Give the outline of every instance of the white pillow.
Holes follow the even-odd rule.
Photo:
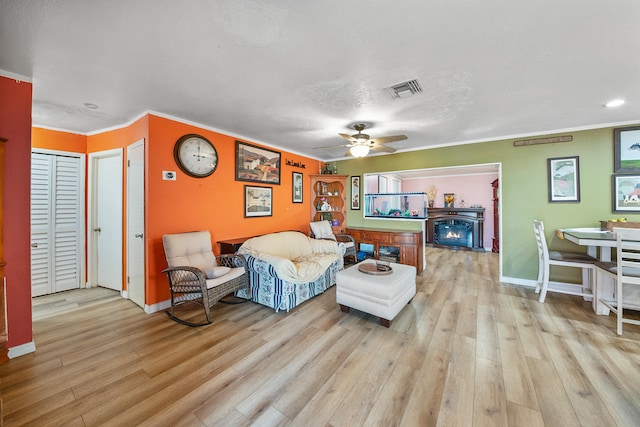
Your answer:
[[[316,239],[330,239],[335,241],[336,239],[335,235],[333,234],[333,230],[329,221],[325,220],[321,221],[311,222],[310,225],[312,231]]]
[[[211,279],[218,278],[228,273],[231,269],[230,267],[222,266],[216,266],[214,267],[205,269],[205,276],[207,279]]]

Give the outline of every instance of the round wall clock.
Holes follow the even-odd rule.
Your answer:
[[[177,164],[183,172],[192,177],[201,178],[209,176],[215,171],[218,161],[217,151],[211,142],[202,136],[195,134],[187,134],[178,139],[174,148],[174,157]]]

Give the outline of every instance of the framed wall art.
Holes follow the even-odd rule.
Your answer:
[[[257,217],[272,216],[272,208],[273,204],[272,197],[272,187],[267,187],[244,185],[244,200],[245,210],[244,217]]]
[[[640,212],[640,175],[618,174],[614,174],[612,177],[612,212]]]
[[[303,174],[298,172],[292,172],[292,203],[303,203]]]
[[[580,202],[579,158],[579,156],[574,157],[554,158],[547,159],[548,163],[548,198],[549,202]]]
[[[236,141],[236,180],[254,182],[273,184],[280,185],[281,153],[276,151],[256,146],[246,143],[240,141]]]
[[[614,173],[640,173],[640,126],[634,126],[636,127],[618,128],[614,129]]]
[[[351,176],[351,210],[360,210],[360,176]]]

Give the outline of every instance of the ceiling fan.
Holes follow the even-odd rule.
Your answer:
[[[398,135],[375,138],[371,138],[370,135],[361,132],[366,128],[365,124],[360,123],[353,126],[358,133],[353,135],[349,135],[341,133],[338,134],[349,141],[349,143],[344,145],[350,149],[344,155],[352,155],[355,157],[364,157],[368,154],[370,150],[374,151],[392,153],[396,151],[396,149],[385,146],[384,144],[408,139],[406,135]],[[327,147],[317,147],[320,148],[329,148]]]

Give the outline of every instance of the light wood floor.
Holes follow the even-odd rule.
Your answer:
[[[36,300],[35,340],[37,351],[0,365],[0,388],[4,402],[4,425],[67,426],[115,425],[119,426],[284,425],[309,426],[447,426],[538,426],[631,426],[640,424],[640,327],[628,326],[622,339],[614,333],[614,317],[595,316],[588,303],[576,297],[550,293],[545,304],[538,303],[532,289],[497,283],[497,254],[427,249],[428,267],[418,281],[418,294],[387,329],[379,325],[376,318],[358,312],[342,313],[335,302],[335,288],[287,313],[279,313],[254,303],[215,306],[215,324],[195,329],[175,323],[161,313],[149,315],[111,291],[101,289],[81,290]]]

